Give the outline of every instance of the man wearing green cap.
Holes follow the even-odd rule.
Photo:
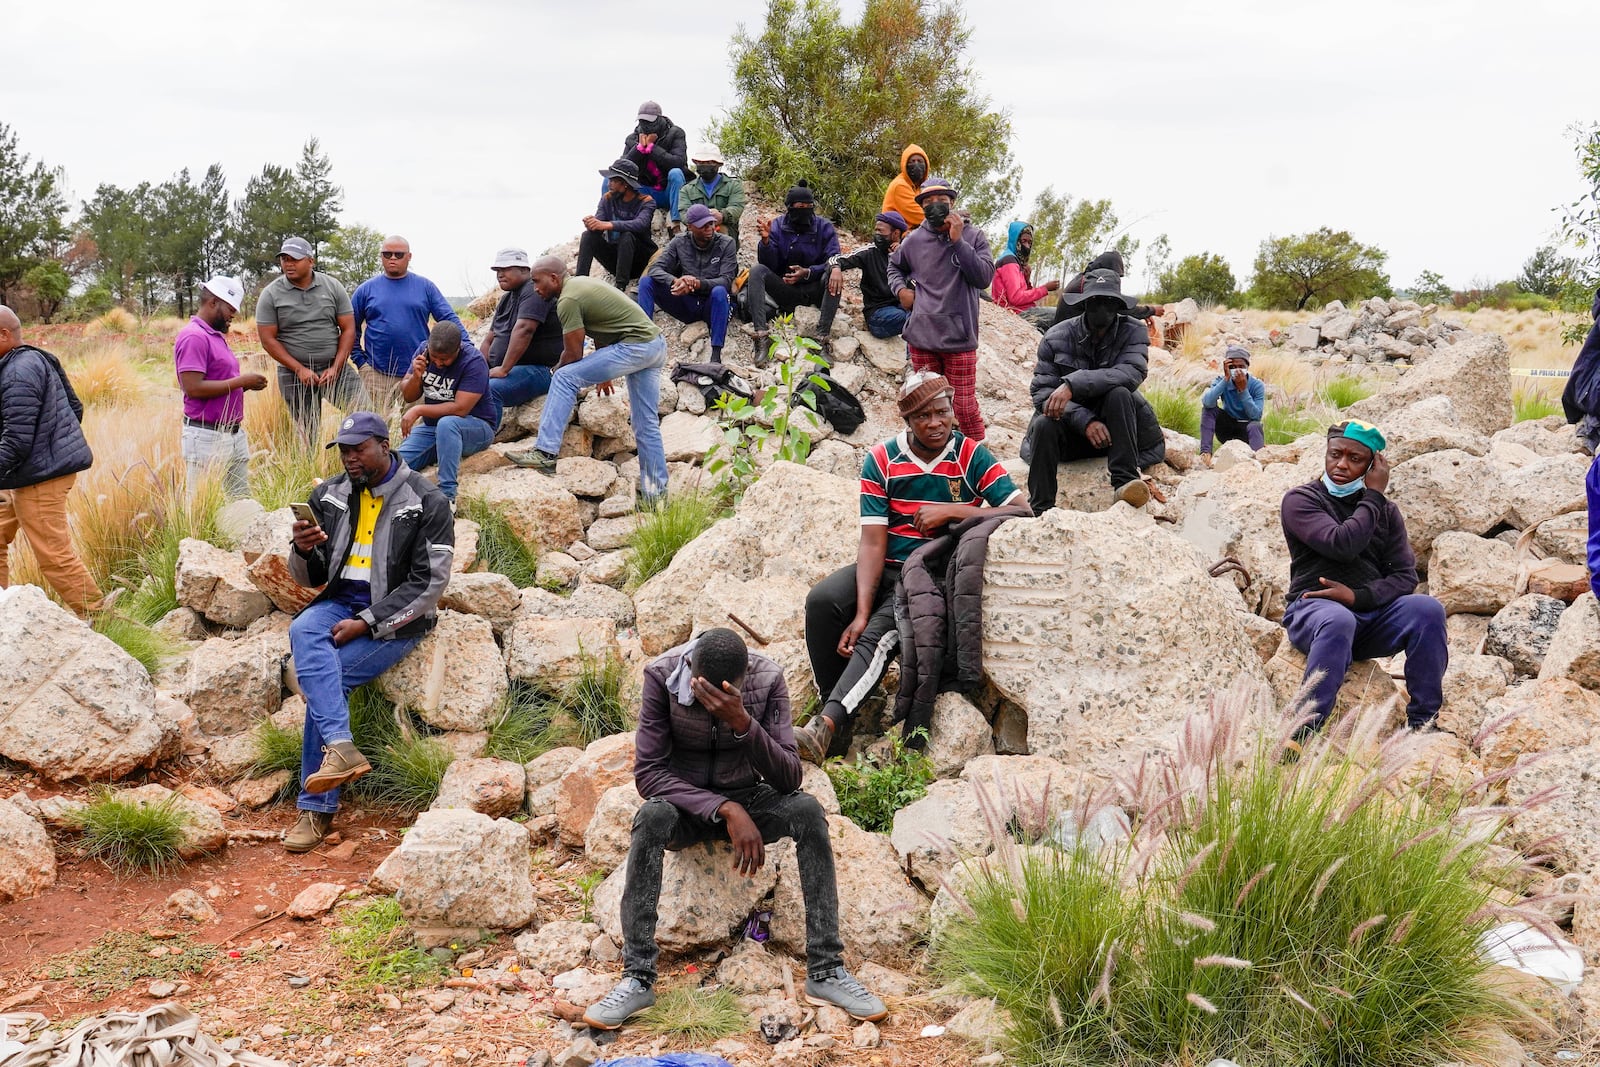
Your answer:
[[[1345,674],[1354,659],[1374,659],[1406,651],[1407,725],[1415,730],[1432,728],[1442,702],[1442,680],[1448,661],[1444,606],[1435,598],[1414,593],[1419,580],[1403,517],[1396,505],[1386,497],[1390,474],[1383,434],[1372,425],[1352,419],[1329,428],[1324,473],[1321,479],[1289,490],[1281,505],[1281,521],[1291,556],[1289,604],[1282,620],[1291,644],[1306,655],[1305,696],[1307,720],[1299,732],[1302,738],[1319,729],[1330,715]]]

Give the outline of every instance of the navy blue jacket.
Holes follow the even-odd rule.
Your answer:
[[[831,269],[828,263],[841,252],[835,227],[830,221],[814,215],[811,228],[803,233],[792,231],[785,215],[780,215],[771,222],[768,239],[757,243],[757,260],[782,277],[791,266],[807,267],[806,283],[825,276]]]
[[[22,488],[85,470],[92,465],[93,455],[81,428],[82,406],[57,358],[47,352],[23,343],[0,359],[0,489]]]

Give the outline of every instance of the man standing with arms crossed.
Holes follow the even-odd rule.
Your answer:
[[[364,405],[365,391],[358,373],[348,363],[357,336],[352,305],[342,285],[329,275],[315,270],[315,255],[309,243],[300,237],[286,238],[277,258],[282,274],[263,289],[254,312],[262,347],[279,366],[278,385],[291,414],[308,446],[319,438],[320,410],[324,397],[346,410]]]

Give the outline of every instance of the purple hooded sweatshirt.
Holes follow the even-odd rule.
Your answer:
[[[912,287],[917,295],[902,335],[908,345],[929,352],[949,353],[973,351],[977,346],[980,291],[988,287],[994,275],[994,260],[985,235],[979,227],[967,222],[957,243],[925,221],[907,235],[889,259],[889,286],[895,294]]]

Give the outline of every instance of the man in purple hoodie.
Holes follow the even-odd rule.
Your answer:
[[[1291,644],[1306,655],[1306,721],[1296,736],[1300,741],[1322,727],[1331,712],[1346,672],[1355,658],[1372,659],[1406,651],[1407,723],[1413,729],[1432,729],[1442,702],[1442,680],[1448,661],[1444,607],[1436,598],[1414,593],[1419,577],[1399,507],[1386,497],[1390,475],[1383,434],[1372,425],[1350,419],[1329,429],[1323,478],[1289,490],[1281,505],[1282,526],[1291,555],[1289,605],[1282,620]]]

